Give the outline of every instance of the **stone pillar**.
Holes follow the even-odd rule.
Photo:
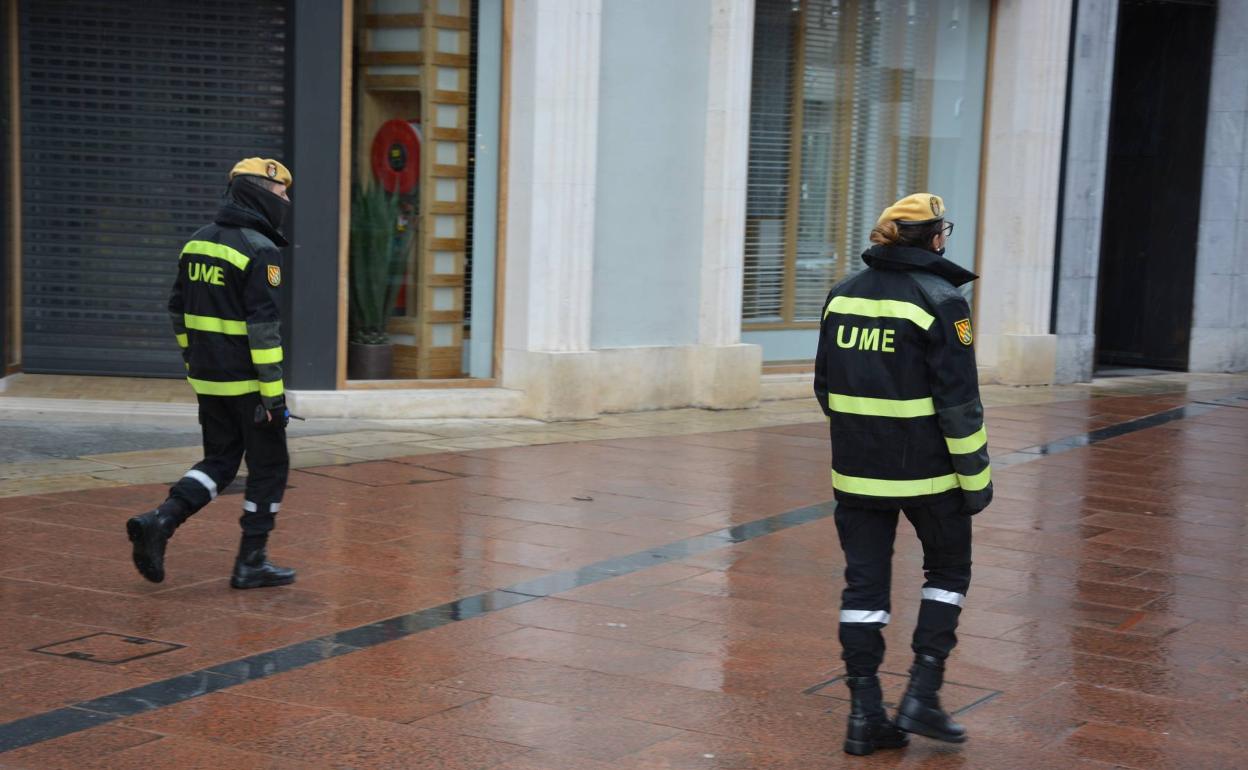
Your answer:
[[[1193,318],[1189,351],[1190,371],[1248,371],[1248,0],[1223,0],[1219,3],[1210,88],[1204,174],[1198,242]]]
[[[979,269],[982,278],[976,291],[980,364],[993,369],[997,380],[1009,384],[1041,384],[1054,382],[1056,367],[1056,336],[1050,333],[1050,324],[1058,192],[1071,15],[1070,0],[1002,0],[997,5],[995,40],[989,96],[989,113]]]
[[[741,344],[741,306],[744,260],[744,224],[747,182],[754,0],[710,0],[711,32],[703,196],[703,231],[697,347],[694,364],[694,404],[711,408],[741,408],[754,405],[758,400],[761,372],[761,346]]]
[[[1066,173],[1061,228],[1056,328],[1057,338],[1056,382],[1067,383],[1091,380],[1095,366],[1097,297],[1110,109],[1112,103],[1118,0],[1079,0],[1075,31],[1065,166]]]
[[[507,202],[503,386],[526,391],[527,412],[540,419],[582,419],[597,416],[596,355],[590,350],[597,142],[601,0],[514,0],[512,22],[510,127]]]

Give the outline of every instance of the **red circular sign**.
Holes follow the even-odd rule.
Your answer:
[[[387,192],[409,194],[415,191],[419,177],[421,141],[419,123],[394,118],[382,125],[372,141],[371,165],[374,176]]]

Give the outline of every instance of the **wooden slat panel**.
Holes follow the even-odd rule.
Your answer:
[[[437,201],[430,203],[429,212],[436,214],[441,214],[462,215],[466,213],[466,205],[462,202]]]
[[[458,142],[466,142],[468,138],[466,129],[455,129],[434,127],[430,131],[430,139],[435,140]]]
[[[462,323],[463,319],[463,310],[446,310],[444,311],[428,311],[426,314],[426,321],[431,324],[443,324]]]
[[[435,104],[458,105],[467,105],[469,102],[469,94],[465,91],[461,92],[453,91],[437,90],[432,94],[431,101]]]
[[[362,60],[365,65],[390,66],[425,65],[424,53],[417,51],[370,51],[363,53]]]
[[[465,275],[461,274],[435,274],[427,276],[427,281],[430,286],[435,286],[440,288],[449,287],[463,287]]]
[[[423,14],[367,14],[365,20],[365,26],[371,29],[394,28],[421,28],[424,24]]]
[[[443,52],[434,52],[432,59],[433,63],[440,66],[468,69],[470,66],[470,58],[468,55],[447,53]]]
[[[466,17],[443,15],[439,14],[434,16],[433,21],[433,27],[436,29],[459,30],[467,31],[471,29],[470,19]]]
[[[420,91],[422,87],[422,78],[418,75],[366,75],[364,79],[365,89],[371,91],[383,91],[387,90],[402,91]]]
[[[432,176],[436,178],[467,178],[468,172],[467,166],[455,165],[435,165],[432,170]]]
[[[465,239],[435,238],[430,239],[430,248],[435,251],[465,252]]]

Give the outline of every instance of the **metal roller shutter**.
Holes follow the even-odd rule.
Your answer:
[[[23,369],[28,372],[161,376],[182,376],[183,370],[165,308],[180,248],[194,230],[210,221],[221,199],[228,170],[239,158],[250,156],[282,157],[286,146],[287,0],[155,0],[139,4],[105,0],[31,0],[21,3],[21,77],[23,186]]]

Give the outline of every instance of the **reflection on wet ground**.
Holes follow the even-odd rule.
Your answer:
[[[830,514],[825,425],[816,422],[723,432],[613,439],[429,454],[295,471],[271,555],[301,570],[294,588],[231,593],[226,581],[236,539],[238,496],[224,496],[178,532],[170,547],[170,577],[160,586],[140,582],[129,564],[121,521],[163,494],[160,485],[124,486],[0,499],[0,751],[0,768],[577,768],[823,768],[865,763],[840,754],[845,708],[838,682],[836,624],[842,562]],[[972,732],[970,743],[952,748],[916,739],[907,750],[871,757],[868,764],[909,767],[1239,767],[1248,745],[1248,605],[1247,600],[1248,402],[1232,398],[1243,387],[995,407],[987,411],[997,490],[994,506],[976,519],[976,572],[950,670],[948,699]],[[905,672],[919,582],[918,543],[903,535],[899,540],[886,671]]]

